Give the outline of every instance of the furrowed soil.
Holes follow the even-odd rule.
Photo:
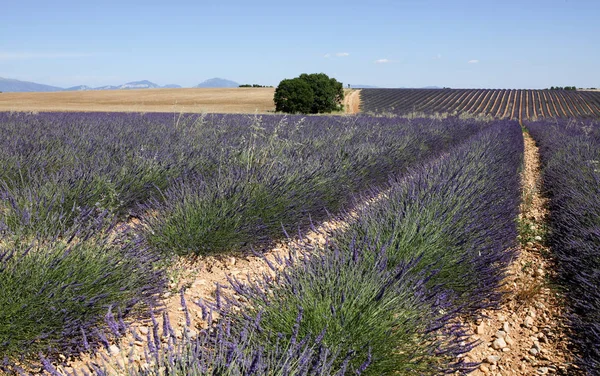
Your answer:
[[[55,112],[152,112],[217,113],[267,113],[276,111],[273,100],[275,88],[229,88],[225,89],[217,88],[183,88],[179,89],[155,89],[55,92],[23,93],[0,93],[0,111]]]
[[[521,244],[518,255],[509,267],[507,276],[504,282],[505,299],[497,311],[484,311],[483,315],[487,317],[472,324],[473,334],[472,339],[480,341],[479,345],[466,354],[466,360],[472,362],[482,362],[480,366],[472,375],[492,375],[496,376],[517,375],[579,375],[580,373],[573,364],[573,355],[568,337],[568,330],[564,315],[563,297],[552,283],[556,276],[556,268],[549,249],[545,246],[543,241],[547,211],[547,203],[541,192],[539,150],[528,133],[524,133],[525,145],[524,168],[522,174],[523,200],[520,216],[520,240]]]

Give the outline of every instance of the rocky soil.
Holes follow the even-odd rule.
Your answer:
[[[540,165],[538,149],[531,137],[525,132],[525,152],[524,169],[522,173],[523,189],[523,201],[519,220],[520,226],[520,245],[517,258],[510,265],[504,286],[505,298],[499,310],[482,312],[487,317],[472,324],[474,340],[482,342],[466,355],[467,360],[482,363],[472,375],[577,375],[579,371],[572,364],[573,358],[567,334],[568,329],[564,318],[562,297],[557,287],[553,283],[556,269],[550,251],[544,244],[545,223],[547,214],[546,201],[540,191]]]

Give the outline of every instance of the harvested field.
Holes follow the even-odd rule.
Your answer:
[[[275,108],[273,102],[274,88],[229,88],[225,89],[191,88],[182,89],[160,89],[116,90],[28,93],[0,93],[0,111],[60,112],[174,112],[197,113],[264,113],[273,112]]]

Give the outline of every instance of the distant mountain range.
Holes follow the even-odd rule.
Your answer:
[[[130,82],[120,85],[112,85],[97,87],[92,87],[85,85],[80,85],[67,88],[63,88],[30,82],[4,78],[0,77],[0,92],[45,92],[68,91],[81,91],[104,90],[122,90],[145,89],[174,88],[182,88],[182,86],[174,84],[170,84],[162,86],[147,80]],[[229,80],[221,78],[210,78],[192,88],[235,88],[239,87],[239,83]],[[358,84],[354,85],[349,86],[356,89],[365,88],[380,88],[376,86]],[[423,89],[442,89],[437,86],[428,86]]]
[[[239,87],[239,83],[230,80],[219,78],[213,78],[205,81],[193,87],[198,88],[232,88]]]
[[[37,91],[45,92],[49,92],[60,91],[64,90],[63,88],[47,85],[30,82],[16,80],[14,79],[0,78],[0,91],[5,92],[39,92]]]
[[[130,82],[116,86],[112,85],[97,87],[92,87],[85,85],[80,85],[67,88],[63,88],[30,82],[4,78],[0,77],[0,92],[45,92],[68,91],[81,91],[104,90],[121,90],[144,89],[175,88],[182,88],[182,86],[174,84],[170,84],[162,86],[147,80]],[[196,88],[232,88],[240,86],[237,82],[219,78],[211,78],[193,87]]]

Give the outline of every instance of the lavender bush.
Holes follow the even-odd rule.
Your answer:
[[[413,121],[367,117],[351,118],[295,118],[283,123],[286,118],[264,117],[261,128],[248,135],[250,139],[231,164],[220,163],[217,177],[202,175],[180,179],[168,189],[160,199],[150,199],[144,211],[151,214],[144,217],[141,228],[150,244],[159,250],[181,254],[222,252],[238,248],[243,244],[250,244],[281,237],[281,226],[307,228],[310,220],[324,219],[328,211],[336,212],[352,203],[353,197],[369,187],[385,184],[390,171],[402,172],[418,161],[433,157],[465,137],[487,125],[475,122],[461,122],[451,118],[446,121],[418,120]],[[277,121],[268,128],[265,121]],[[231,158],[226,155],[218,160]]]
[[[391,190],[371,206],[360,211],[357,222],[344,232],[336,233],[325,246],[312,246],[305,244],[271,266],[276,276],[265,275],[254,283],[232,279],[229,291],[225,293],[218,287],[214,303],[197,302],[203,309],[203,318],[212,323],[212,312],[217,311],[221,319],[195,338],[178,338],[168,324],[154,324],[154,334],[149,334],[146,348],[147,366],[128,364],[120,372],[133,375],[165,373],[172,374],[283,374],[437,374],[472,370],[476,365],[461,363],[456,356],[471,349],[463,326],[457,324],[457,317],[472,314],[475,308],[494,305],[499,297],[493,292],[503,274],[511,246],[516,240],[516,219],[520,194],[518,172],[522,158],[523,143],[517,122],[498,122],[436,160],[413,169],[407,175],[390,180]],[[98,375],[111,370],[108,366],[89,365]],[[183,187],[202,186],[202,179],[191,184],[181,183]],[[235,212],[236,205],[223,211]]]
[[[142,217],[150,212],[146,222],[148,234],[166,234],[158,243],[154,235],[148,238],[157,248],[174,250],[179,253],[217,251],[238,246],[240,241],[230,232],[232,241],[227,245],[206,236],[226,218],[219,208],[231,206],[228,201],[232,191],[244,191],[241,212],[244,221],[240,233],[247,242],[279,235],[281,224],[296,226],[310,217],[319,218],[348,204],[352,196],[369,186],[384,183],[390,170],[398,171],[423,158],[431,157],[486,125],[450,119],[440,122],[429,120],[404,120],[363,117],[321,117],[222,115],[123,114],[101,113],[44,113],[36,115],[2,113],[0,117],[0,162],[4,168],[0,173],[0,231],[28,236],[61,232],[80,221],[81,213],[109,210],[123,220],[132,215]],[[204,218],[198,218],[207,208],[206,203],[216,198],[217,202]],[[198,221],[208,224],[197,229]]]
[[[17,360],[23,365],[35,359],[40,351],[51,357],[61,354],[67,357],[92,348],[106,339],[97,329],[102,327],[106,314],[112,311],[115,316],[127,319],[138,302],[151,303],[163,288],[165,280],[162,272],[154,267],[156,259],[139,244],[129,242],[120,246],[114,242],[113,236],[109,236],[103,220],[95,219],[86,229],[72,230],[63,237],[41,238],[28,242],[18,238],[5,237],[0,240],[0,329],[0,350],[5,362],[5,367]]]
[[[457,317],[476,313],[479,308],[495,306],[499,301],[497,290],[513,252],[520,194],[519,170],[522,162],[523,142],[519,125],[515,122],[498,122],[436,161],[414,170],[404,177],[393,180],[391,188],[380,200],[359,211],[356,222],[334,236],[332,249],[311,251],[318,257],[305,257],[299,266],[288,265],[275,282],[252,286],[234,281],[234,289],[262,314],[262,326],[266,331],[283,332],[291,326],[300,306],[305,320],[299,328],[304,335],[316,335],[325,330],[324,343],[340,351],[354,351],[364,357],[369,349],[373,361],[366,371],[370,374],[450,372],[464,366],[456,362],[456,354],[468,350],[455,345],[465,338],[461,327],[450,325]],[[449,330],[442,335],[431,328]]]
[[[459,147],[444,155],[437,161],[411,171],[407,176],[394,179],[390,190],[386,191],[383,198],[359,212],[355,221],[336,238],[345,245],[363,239],[375,239],[380,246],[386,246],[388,257],[392,266],[415,257],[421,257],[421,264],[439,269],[439,273],[433,280],[457,294],[463,302],[470,302],[473,311],[498,301],[497,288],[503,276],[507,262],[513,255],[510,249],[514,246],[517,233],[515,223],[518,213],[520,185],[519,173],[523,156],[523,141],[519,124],[512,121],[497,121],[488,129],[477,134]]]
[[[105,375],[116,374],[138,376],[163,375],[283,375],[320,375],[324,376],[343,375],[348,373],[361,374],[369,364],[368,358],[357,370],[348,363],[356,357],[353,353],[343,354],[334,353],[323,344],[323,337],[300,337],[297,329],[302,317],[298,316],[295,326],[296,332],[290,341],[281,334],[272,334],[264,333],[260,326],[261,318],[256,317],[241,324],[244,326],[234,330],[230,319],[224,319],[207,329],[201,330],[198,336],[190,337],[189,333],[195,332],[194,328],[186,327],[183,336],[178,336],[164,314],[162,320],[157,318],[145,339],[134,330],[130,332],[139,340],[145,340],[143,365],[131,360],[120,365],[108,359],[88,364],[87,369],[70,375],[82,374]],[[59,374],[57,368],[49,362],[44,362],[44,369],[51,374]],[[140,349],[133,344],[124,349],[127,353]],[[256,336],[263,338],[267,347],[256,343]],[[206,318],[213,313],[206,307]],[[184,308],[186,304],[182,297]]]
[[[546,121],[526,124],[531,134],[539,145],[543,168],[542,172],[544,187],[549,198],[549,226],[548,241],[557,260],[562,284],[566,291],[573,335],[580,356],[579,363],[590,376],[600,373],[600,290],[600,223],[600,122],[568,122]]]
[[[163,278],[155,258],[136,237],[116,240],[101,231],[75,235],[69,240],[73,226],[104,225],[101,213],[108,212],[119,220],[141,216],[143,237],[153,249],[183,254],[217,252],[281,236],[281,226],[306,228],[312,219],[320,219],[351,204],[354,196],[380,185],[402,185],[401,180],[388,181],[389,173],[402,174],[420,161],[433,158],[490,125],[451,118],[442,121],[363,117],[344,118],[222,115],[173,117],[165,114],[55,114],[27,115],[1,114],[0,121],[1,142],[0,159],[8,167],[0,173],[0,231],[5,237],[1,257],[8,297],[4,345],[13,357],[20,345],[26,357],[39,350],[52,355],[57,349],[68,355],[107,340],[93,329],[102,325],[100,318],[110,309],[126,315],[141,298],[150,300],[162,288]],[[213,307],[234,324],[227,332],[231,343],[246,343],[244,352],[235,354],[237,374],[267,373],[289,363],[290,374],[388,372],[447,372],[469,366],[457,364],[455,356],[469,347],[456,346],[464,335],[461,327],[450,324],[464,305],[456,296],[480,276],[465,266],[453,281],[445,263],[433,264],[429,253],[409,242],[415,253],[397,256],[394,236],[382,228],[346,243],[342,237],[333,245],[280,274],[277,285],[265,279],[258,288],[247,288],[234,281],[232,286],[254,304],[241,317],[228,310],[231,303]],[[484,198],[502,200],[513,191],[510,182],[499,178],[510,163],[496,156],[500,137],[486,136],[472,155],[458,150],[457,157],[441,159],[439,165],[468,162],[469,169],[440,168],[438,174],[414,169],[411,179],[438,178],[444,195],[422,207],[424,217],[439,209],[454,218],[436,222],[441,226],[465,226],[478,233],[487,230],[463,218],[466,214],[454,206],[466,204],[478,208],[463,195],[481,191],[457,189],[443,180],[474,174],[459,181],[495,192]],[[156,370],[199,369],[221,375],[220,364],[233,364],[230,357],[214,358],[232,348],[213,330],[199,340],[195,351],[192,338],[164,350],[148,349],[155,357]],[[465,264],[475,251],[492,251],[481,260],[503,262],[495,251],[504,234],[484,240],[475,236],[451,245],[450,260]],[[482,211],[498,217],[502,229],[507,212],[491,204]],[[456,235],[458,230],[439,229],[434,238]],[[256,333],[245,340],[243,329],[252,324]],[[414,185],[425,196],[435,185]],[[272,300],[264,298],[265,288],[273,290]],[[372,332],[376,338],[368,340],[363,333]],[[124,324],[112,331],[122,333]],[[443,241],[430,246],[445,247]]]

